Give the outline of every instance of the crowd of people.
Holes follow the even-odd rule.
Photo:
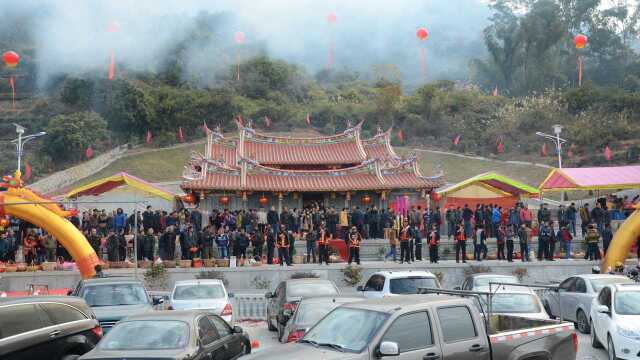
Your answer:
[[[537,248],[534,253],[539,261],[546,260],[553,261],[560,248],[568,259],[573,252],[572,241],[578,234],[576,227],[580,219],[580,233],[586,244],[585,258],[597,260],[600,256],[600,241],[605,252],[613,236],[611,228],[612,214],[605,200],[596,202],[592,209],[587,203],[578,208],[574,203],[559,206],[554,215],[545,204],[535,213],[521,202],[510,208],[504,208],[496,204],[480,204],[472,208],[468,206],[450,206],[445,209],[414,206],[405,214],[396,214],[393,209],[378,209],[375,205],[363,210],[358,207],[337,209],[312,202],[302,209],[289,209],[285,206],[280,213],[274,207],[232,211],[227,209],[213,210],[206,218],[198,208],[177,210],[169,213],[147,207],[145,211],[128,215],[121,209],[111,211],[92,209],[70,219],[83,233],[100,258],[110,261],[122,261],[126,259],[155,260],[226,258],[234,256],[240,261],[254,260],[291,266],[297,240],[306,243],[306,263],[328,264],[333,250],[330,241],[344,240],[349,262],[360,264],[360,246],[369,238],[386,238],[389,242],[389,249],[384,258],[405,263],[422,260],[423,246],[427,247],[430,263],[439,262],[441,236],[454,243],[456,262],[467,262],[467,247],[472,250],[473,260],[482,261],[488,257],[487,239],[496,238],[496,259],[512,262],[517,254],[522,261],[530,261],[531,244],[537,236]],[[22,261],[36,264],[45,261],[70,260],[69,254],[51,235],[13,218],[10,228],[0,234],[0,261]]]

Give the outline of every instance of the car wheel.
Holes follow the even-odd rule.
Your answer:
[[[615,349],[611,336],[608,336],[608,344],[607,348],[608,358],[610,360],[618,360],[617,355],[616,357]]]
[[[267,320],[268,330],[273,332],[277,330],[276,327],[273,326],[271,321],[271,317],[268,311],[267,312]]]
[[[589,334],[590,330],[589,323],[586,316],[582,310],[578,310],[576,318],[577,320],[576,324],[577,326],[578,331],[584,334]]]
[[[594,348],[602,348],[602,345],[597,338],[597,337],[593,323],[593,319],[591,322],[590,329],[590,334],[591,346]]]

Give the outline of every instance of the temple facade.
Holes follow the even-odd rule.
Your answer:
[[[274,206],[279,212],[285,206],[291,209],[304,207],[313,202],[338,209],[355,206],[363,208],[375,206],[397,208],[426,203],[431,192],[445,183],[442,174],[429,177],[421,175],[415,154],[404,158],[396,154],[391,144],[391,130],[379,131],[377,135],[369,139],[361,139],[361,123],[335,135],[304,138],[274,136],[262,133],[238,123],[238,134],[234,137],[227,137],[218,130],[208,131],[205,154],[193,154],[184,171],[182,189],[198,198],[202,209],[209,210],[214,208],[247,209]]]

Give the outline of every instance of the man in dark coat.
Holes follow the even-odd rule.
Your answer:
[[[165,231],[162,235],[159,240],[159,250],[160,256],[162,260],[173,260],[175,257],[175,242],[177,234],[174,226],[168,226]]]

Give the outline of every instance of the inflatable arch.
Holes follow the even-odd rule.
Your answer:
[[[0,188],[5,188],[5,191],[0,191],[0,216],[6,214],[31,223],[43,229],[54,236],[58,241],[69,253],[74,259],[83,278],[92,278],[95,274],[94,266],[100,263],[95,252],[81,232],[70,222],[66,218],[76,214],[76,211],[66,211],[56,204],[52,203],[50,199],[43,198],[29,189],[23,186],[20,172],[16,171],[15,176],[4,176],[0,184]]]
[[[619,262],[624,263],[630,251],[640,236],[640,209],[636,209],[625,221],[616,232],[612,241],[609,246],[607,253],[601,266],[601,271],[606,272],[614,268],[616,263]]]

